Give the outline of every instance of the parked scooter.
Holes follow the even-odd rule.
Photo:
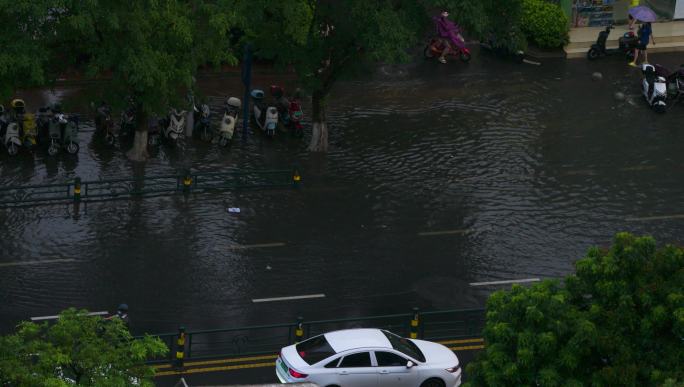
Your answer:
[[[271,94],[275,101],[275,104],[278,110],[278,114],[283,127],[294,136],[299,137],[303,137],[303,126],[301,123],[303,116],[303,112],[301,106],[301,100],[297,97],[290,98],[285,97],[283,88],[279,86],[273,85],[270,88]]]
[[[19,126],[15,120],[9,121],[5,115],[5,111],[4,106],[0,105],[0,137],[3,141],[3,145],[10,156],[14,156],[18,153],[21,142],[19,138]]]
[[[677,70],[673,71],[661,65],[657,64],[654,67],[657,75],[666,78],[667,86],[669,94],[677,98],[684,95],[684,65],[681,65]]]
[[[21,140],[22,144],[25,148],[29,150],[33,150],[37,145],[37,132],[35,115],[30,113],[25,113],[23,119],[22,131]]]
[[[203,141],[211,141],[212,137],[212,133],[210,124],[210,120],[211,110],[207,104],[202,104],[198,107],[197,105],[193,105],[194,124],[193,133],[199,133],[200,137]]]
[[[266,104],[264,100],[264,91],[259,89],[255,89],[250,93],[253,100],[253,118],[259,128],[269,137],[274,137],[275,135],[278,123],[278,111],[275,106]]]
[[[225,111],[220,124],[217,136],[219,145],[226,148],[231,142],[233,137],[236,124],[241,106],[241,100],[235,97],[231,97],[226,100]]]
[[[642,71],[643,77],[642,84],[642,91],[645,98],[648,103],[656,112],[663,113],[666,111],[667,106],[666,102],[667,96],[667,89],[666,78],[657,74],[653,65],[647,64],[642,64]]]
[[[169,112],[168,116],[160,121],[160,126],[158,130],[149,134],[148,145],[158,145],[161,139],[170,145],[175,146],[185,130],[185,119],[187,111],[183,110],[179,111],[173,107]]]
[[[630,61],[634,60],[634,50],[638,45],[638,37],[631,31],[624,34],[618,41],[618,48],[606,48],[606,43],[608,39],[610,32],[614,27],[610,25],[605,28],[605,29],[599,33],[596,43],[592,45],[587,54],[587,58],[590,60],[594,60],[600,57],[618,54],[625,55],[626,59]]]
[[[122,139],[129,139],[131,142],[134,137],[135,133],[136,121],[136,114],[134,106],[130,106],[122,112],[120,121],[119,138]]]
[[[114,131],[114,123],[111,114],[111,107],[105,103],[103,101],[97,109],[95,120],[95,129],[98,136],[102,137],[105,143],[109,146],[114,146],[116,139],[116,134]]]
[[[62,113],[54,115],[49,124],[49,129],[50,143],[48,147],[48,154],[51,156],[55,156],[63,148],[68,154],[77,154],[80,148],[78,141],[78,117],[74,116],[69,117]]]

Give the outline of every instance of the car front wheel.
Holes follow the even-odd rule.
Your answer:
[[[445,387],[445,382],[440,379],[436,378],[432,378],[427,380],[420,385],[420,387]]]

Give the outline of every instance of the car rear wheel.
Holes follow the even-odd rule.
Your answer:
[[[432,378],[427,380],[420,385],[420,387],[445,387],[445,382],[440,379],[436,378]]]

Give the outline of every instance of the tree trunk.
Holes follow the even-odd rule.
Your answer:
[[[131,161],[142,162],[146,161],[149,157],[147,149],[148,141],[148,124],[147,115],[141,108],[137,109],[138,114],[136,116],[136,129],[134,138],[133,147],[127,152],[127,156]]]
[[[313,124],[311,141],[309,147],[309,152],[327,152],[328,148],[328,133],[326,109],[327,101],[327,95],[323,92],[319,90],[313,92],[312,97],[312,122]]]

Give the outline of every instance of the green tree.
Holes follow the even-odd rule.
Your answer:
[[[590,385],[613,386],[656,385],[684,385],[684,258],[684,249],[669,245],[659,249],[651,237],[636,237],[627,233],[619,233],[610,250],[590,249],[586,257],[576,263],[576,273],[562,281],[548,281],[529,287],[515,286],[509,291],[500,291],[493,294],[487,302],[487,320],[484,334],[486,349],[467,369],[470,386],[577,386]]]
[[[523,0],[509,0],[505,1],[495,0],[432,0],[433,7],[444,8],[449,10],[453,19],[458,23],[463,26],[467,34],[483,41],[491,41],[496,49],[502,49],[512,52],[526,49],[527,41],[521,27],[523,19]]]
[[[169,107],[183,103],[183,96],[194,87],[193,81],[199,67],[208,64],[237,63],[228,44],[228,32],[237,14],[211,0],[138,0],[134,1],[74,0],[52,1],[0,0],[0,17],[9,33],[4,33],[0,39],[5,45],[0,57],[0,79],[13,87],[45,85],[65,70],[79,70],[89,77],[98,77],[103,81],[95,86],[102,97],[118,107],[123,107],[128,97],[132,98],[138,110],[137,130],[133,147],[128,154],[132,160],[141,161],[147,159],[147,116],[152,113],[165,114]],[[5,94],[12,91],[5,87]]]
[[[145,160],[147,156],[147,113],[166,113],[169,106],[183,104],[182,97],[194,86],[193,81],[199,66],[207,64],[237,63],[227,43],[227,33],[236,15],[230,11],[222,12],[214,1],[166,0],[139,0],[128,2],[93,0],[88,1],[72,0],[66,2],[65,11],[60,15],[57,31],[58,40],[71,66],[84,68],[89,76],[108,74],[107,80],[102,89],[114,100],[121,103],[130,95],[138,106],[138,125],[133,148],[128,154],[131,160]],[[85,58],[81,64],[77,61],[81,58]]]
[[[0,37],[0,87],[0,97],[4,100],[14,94],[17,89],[45,85],[49,78],[50,61],[47,46],[50,34],[50,22],[47,18],[47,12],[48,2],[41,0],[0,0],[0,25],[4,26]]]
[[[245,15],[243,27],[245,34],[244,40],[253,44],[259,57],[269,59],[282,66],[293,66],[303,86],[311,93],[313,134],[309,149],[315,152],[325,152],[328,147],[328,127],[326,114],[329,94],[337,81],[342,78],[357,75],[378,62],[396,62],[410,59],[406,50],[415,44],[426,20],[424,8],[416,0],[285,0],[276,2],[267,0],[238,0],[223,2],[227,5],[237,3],[236,12]]]
[[[87,386],[127,386],[136,383],[143,386],[153,386],[151,379],[154,374],[154,368],[146,365],[146,360],[152,357],[165,355],[168,351],[166,345],[157,338],[146,337],[139,339],[134,339],[120,319],[104,320],[99,317],[88,316],[86,311],[70,309],[61,313],[59,319],[53,323],[36,324],[31,322],[24,322],[19,325],[16,333],[0,337],[0,383],[4,386],[18,386],[22,387],[82,385]]]

